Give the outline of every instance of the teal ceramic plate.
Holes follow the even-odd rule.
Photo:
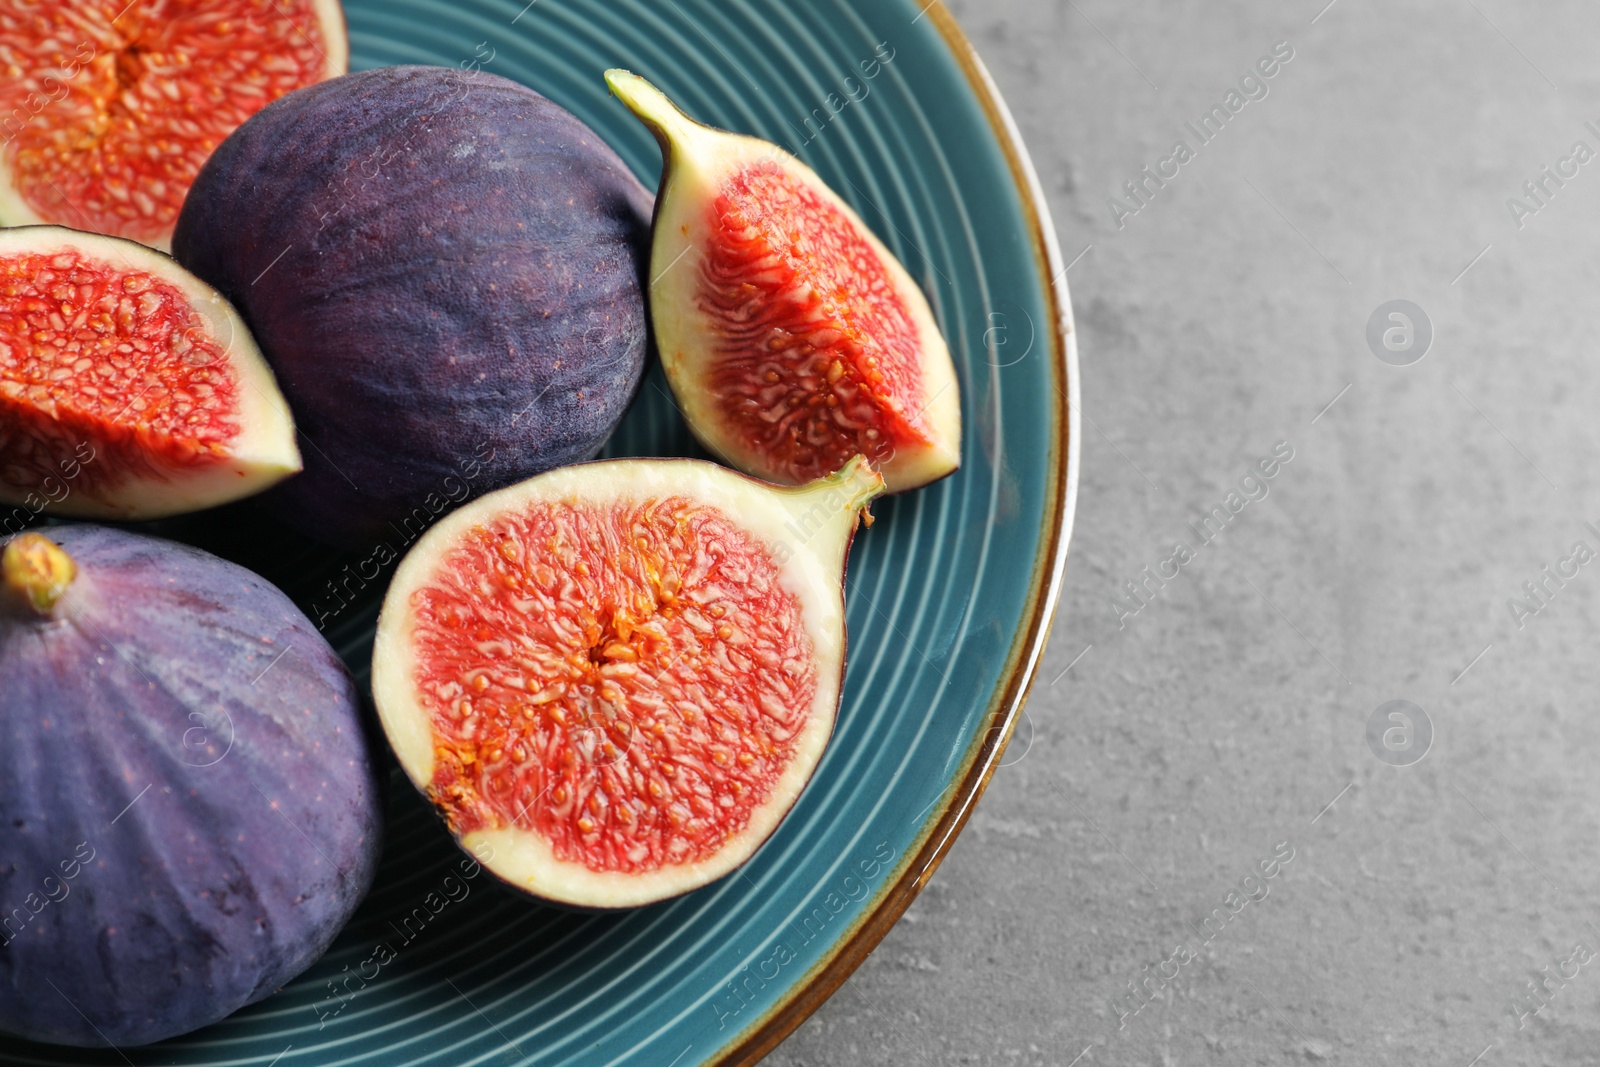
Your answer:
[[[85,1053],[12,1043],[0,1050],[0,1064],[266,1065],[690,1065],[752,1062],[774,1046],[847,977],[924,885],[983,790],[1031,681],[1059,590],[1076,486],[1076,371],[1066,287],[1042,199],[1003,105],[944,7],[919,0],[741,0],[346,0],[354,66],[473,63],[536,88],[593,125],[652,188],[660,157],[642,127],[608,94],[600,72],[621,65],[651,78],[699,119],[787,144],[850,202],[926,288],[961,372],[965,452],[961,472],[930,488],[874,505],[878,523],[855,543],[847,589],[850,656],[838,729],[816,777],[780,830],[742,871],[681,899],[623,915],[585,916],[535,906],[458,871],[461,855],[404,780],[394,775],[386,856],[374,892],[325,958],[285,990],[207,1030],[154,1047]],[[276,534],[242,545],[238,526],[217,526],[213,547],[260,569],[308,604],[346,561]],[[610,449],[612,454],[692,454],[689,437],[655,372]],[[364,679],[379,588],[329,634]]]

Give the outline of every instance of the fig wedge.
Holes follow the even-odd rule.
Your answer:
[[[806,165],[769,142],[708,127],[690,119],[649,82],[624,70],[605,74],[611,89],[652,132],[662,147],[663,173],[654,216],[650,301],[655,334],[664,370],[691,430],[707,449],[750,475],[785,484],[801,484],[837,470],[853,455],[862,454],[883,474],[889,493],[911,489],[944,477],[959,467],[961,431],[959,388],[950,353],[924,295],[901,264],[845,202]]]
[[[15,531],[28,512],[125,521],[154,519],[220,505],[255,493],[302,469],[289,408],[242,319],[227,301],[169,257],[136,242],[49,226],[0,229],[0,506],[0,530]]]

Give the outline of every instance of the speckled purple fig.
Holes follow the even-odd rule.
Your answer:
[[[390,534],[391,524],[409,534],[470,497],[596,454],[627,408],[642,376],[648,332],[643,292],[653,198],[595,132],[549,99],[503,77],[446,68],[402,66],[355,73],[289,94],[256,114],[220,146],[193,183],[172,242],[177,259],[235,302],[272,366],[303,434],[306,470],[266,498],[282,517],[311,536],[354,548]]]
[[[130,532],[72,525],[0,540],[0,814],[0,1030],[35,1040],[81,1046],[142,1045],[199,1028],[274,992],[320,957],[367,891],[375,872],[381,841],[380,794],[349,673],[307,618],[280,592],[249,571],[194,549]]]

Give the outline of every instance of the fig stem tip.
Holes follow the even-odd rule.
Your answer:
[[[870,527],[874,521],[869,508],[870,503],[886,491],[885,481],[880,473],[873,468],[865,456],[858,454],[832,475],[826,477],[823,481],[836,486],[843,486],[850,495],[849,506],[860,511],[863,525]]]
[[[77,566],[64,549],[39,533],[29,532],[12,538],[0,553],[0,587],[9,598],[21,603],[26,609],[40,616],[49,616],[77,575]]]
[[[654,85],[640,76],[621,68],[611,68],[604,73],[605,80],[612,93],[642,121],[666,151],[672,142],[690,135],[699,124],[691,119]]]

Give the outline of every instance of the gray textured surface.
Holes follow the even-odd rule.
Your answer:
[[[1598,152],[1600,8],[1581,0],[1335,0],[1161,3],[1102,0],[969,0],[954,7],[1012,106],[1041,175],[1068,260],[1093,244],[1069,273],[1082,347],[1086,430],[1078,520],[1062,608],[1020,735],[972,821],[928,889],[857,974],[767,1062],[800,1065],[1095,1064],[1568,1064],[1600,1062],[1600,962],[1565,965],[1578,943],[1599,952],[1595,674],[1600,560],[1582,568],[1534,615],[1507,606],[1582,542],[1598,552],[1594,338],[1600,159],[1586,165],[1519,227],[1506,202],[1581,140]],[[1121,230],[1106,200],[1172,146],[1274,43],[1289,41],[1295,57]],[[1197,540],[1189,528],[1282,440],[1295,456],[1139,613],[1118,621],[1122,583]],[[1420,304],[1437,334],[1425,358],[1404,368],[1379,361],[1365,341],[1368,316],[1392,298]],[[1417,703],[1433,723],[1432,750],[1410,767],[1381,763],[1366,741],[1367,718],[1386,700]],[[1295,857],[1207,943],[1196,927],[1283,840]],[[1134,1016],[1127,984],[1155,974],[1183,943],[1196,951]],[[1550,979],[1540,1014],[1528,986],[1545,967],[1577,976]]]

